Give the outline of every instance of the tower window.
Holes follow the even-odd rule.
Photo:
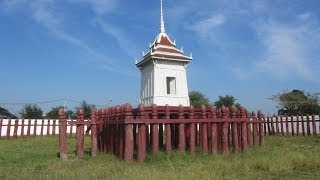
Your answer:
[[[166,77],[167,92],[167,94],[176,94],[176,78],[174,77]]]

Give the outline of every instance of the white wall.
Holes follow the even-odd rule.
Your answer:
[[[28,123],[30,122],[30,135],[41,135],[41,130],[42,124],[43,122],[43,135],[46,135],[53,134],[53,130],[54,120],[55,122],[55,134],[59,134],[59,120],[57,119],[53,120],[43,119],[29,119],[23,119],[17,119],[18,126],[17,131],[17,135],[20,136],[27,136],[28,128]],[[11,126],[10,129],[10,136],[13,136],[16,120],[14,119],[11,120],[7,119],[2,119],[1,136],[6,136],[7,134],[8,127],[9,121]],[[76,125],[70,126],[72,125],[67,125],[67,133],[70,133],[70,129],[73,134],[76,133]],[[86,124],[84,129],[86,132],[87,128]],[[24,125],[23,132],[22,131],[22,125]],[[66,121],[71,122],[71,119]]]

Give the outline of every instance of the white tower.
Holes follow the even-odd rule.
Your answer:
[[[188,64],[192,59],[191,55],[189,56],[185,56],[182,49],[180,50],[176,48],[176,43],[171,41],[169,37],[165,32],[165,28],[163,18],[162,0],[160,0],[161,5],[160,26],[160,32],[154,41],[150,46],[149,52],[143,55],[143,59],[135,64],[140,69],[141,73],[141,81],[140,102],[147,106],[151,106],[153,104],[160,106],[168,105],[175,106],[181,105],[186,106],[190,105],[188,93],[186,70]]]

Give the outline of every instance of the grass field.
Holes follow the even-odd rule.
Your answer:
[[[227,156],[219,155],[218,156],[206,155],[199,152],[193,156],[176,152],[169,156],[164,153],[154,156],[148,156],[146,162],[142,164],[135,162],[128,164],[120,161],[115,157],[111,155],[100,155],[94,159],[90,159],[88,151],[83,159],[79,159],[74,156],[74,140],[69,139],[69,151],[70,157],[68,161],[61,161],[58,157],[58,137],[39,137],[35,138],[22,138],[15,140],[0,140],[0,179],[97,179],[222,179],[300,179],[304,178],[311,179],[320,179],[320,137],[266,137],[266,145],[263,147],[251,148],[247,153],[235,155],[231,154]],[[89,151],[89,145],[86,143],[86,150]]]

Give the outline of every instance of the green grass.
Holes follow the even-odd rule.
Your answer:
[[[58,157],[58,137],[39,137],[35,138],[22,138],[15,140],[0,140],[0,179],[148,179],[255,179],[320,179],[320,137],[266,137],[266,145],[263,147],[251,148],[247,153],[235,155],[231,154],[226,156],[222,155],[215,156],[203,154],[200,152],[193,156],[176,152],[169,156],[164,153],[157,155],[151,155],[147,157],[146,162],[141,164],[137,162],[129,163],[120,162],[114,155],[100,155],[92,160],[89,156],[89,142],[86,142],[86,153],[83,159],[76,158],[74,155],[75,145],[74,139],[69,139],[69,155],[70,157],[68,161],[61,161]],[[89,141],[88,137],[85,141]]]

